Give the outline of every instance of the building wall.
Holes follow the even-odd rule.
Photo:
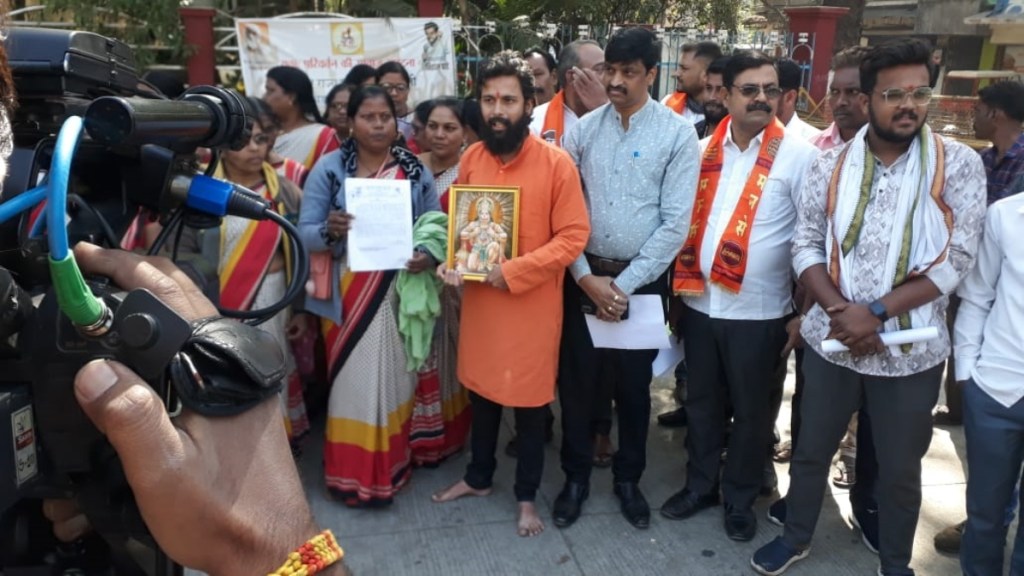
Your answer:
[[[987,31],[975,26],[964,24],[964,18],[977,14],[985,9],[981,0],[917,0],[917,17],[915,21],[914,33],[922,35],[951,36],[987,36]]]

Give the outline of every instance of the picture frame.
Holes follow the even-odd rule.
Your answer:
[[[449,188],[449,235],[447,257],[447,267],[461,272],[465,280],[484,281],[491,270],[502,263],[518,256],[518,235],[520,212],[520,187],[454,185]]]

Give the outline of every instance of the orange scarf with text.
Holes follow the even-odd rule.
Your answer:
[[[565,100],[564,89],[557,92],[549,103],[545,116],[541,134],[541,138],[561,148],[561,141],[564,134]]]
[[[709,279],[732,293],[739,293],[748,263],[750,234],[765,184],[784,135],[784,126],[775,118],[764,130],[756,162],[748,177],[737,205],[716,249]],[[718,125],[703,155],[698,187],[686,240],[675,264],[673,278],[673,293],[689,296],[699,296],[705,291],[705,281],[701,270],[700,255],[711,207],[718,191],[724,156],[724,137],[731,124],[728,117]]]
[[[665,104],[668,107],[678,114],[682,115],[685,109],[687,100],[687,94],[684,92],[679,92],[678,91],[670,95]]]

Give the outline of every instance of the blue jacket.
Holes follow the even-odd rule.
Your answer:
[[[355,145],[350,139],[340,149],[320,158],[308,176],[304,187],[298,227],[304,246],[308,252],[331,250],[336,264],[331,271],[332,294],[329,300],[316,299],[308,295],[305,300],[305,310],[316,315],[341,323],[342,317],[339,270],[338,262],[345,254],[346,244],[344,240],[333,242],[324,233],[328,213],[332,210],[345,210],[344,181],[356,170]],[[411,182],[412,208],[414,221],[427,211],[441,211],[440,204],[433,177],[410,151],[396,148],[391,150]]]

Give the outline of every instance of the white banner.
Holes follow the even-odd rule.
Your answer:
[[[292,18],[286,19],[236,19],[241,69],[248,96],[262,97],[265,90],[265,74],[271,67],[282,65],[293,66],[305,71],[311,78],[317,103],[322,112],[325,108],[324,99],[332,87],[341,82],[354,66],[365,63],[376,68],[387,61],[398,61],[407,69],[411,77],[409,104],[411,110],[419,102],[437,97],[456,94],[454,45],[451,18],[344,19],[322,18]]]

